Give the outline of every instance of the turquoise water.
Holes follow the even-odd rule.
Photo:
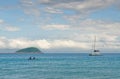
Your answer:
[[[120,79],[120,54],[104,54],[103,56],[99,56],[93,57],[95,56],[89,56],[86,54],[0,54],[0,79]],[[27,59],[31,56],[34,56],[38,59],[34,60],[29,60]]]

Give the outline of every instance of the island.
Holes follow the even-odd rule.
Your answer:
[[[38,48],[34,47],[27,47],[29,48],[24,48],[17,51],[15,52],[18,53],[42,53]]]

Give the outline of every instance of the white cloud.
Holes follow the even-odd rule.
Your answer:
[[[62,11],[61,10],[49,7],[46,7],[45,10],[46,12],[51,13],[60,13],[60,14],[64,12]]]
[[[71,9],[76,11],[85,13],[100,9],[105,8],[118,2],[118,0],[59,0],[61,1],[57,0],[48,0],[46,1],[42,0],[38,0],[40,4],[46,5],[47,6],[51,6],[52,8],[67,9]]]
[[[1,18],[0,20],[0,24],[3,24],[4,22]]]
[[[90,50],[92,46],[91,47],[92,43],[91,41],[89,42],[84,41],[80,42],[82,41],[67,40],[61,40],[63,39],[59,40],[48,40],[44,39],[36,40],[20,39],[9,39],[1,37],[0,40],[0,46],[1,50],[2,48],[6,49],[5,48],[9,49],[7,48],[11,49],[15,49],[29,47],[37,47],[41,49],[47,50],[47,49],[51,50],[51,49],[55,50],[53,49],[69,48],[76,49],[82,50],[80,49],[86,50]],[[111,42],[103,42],[99,41],[98,44],[99,44],[98,46],[97,44],[98,48],[109,49],[114,49],[112,50],[116,49],[119,49],[120,47],[120,43],[115,44],[115,41]],[[106,38],[109,39],[109,38],[110,37]],[[100,38],[97,39],[100,40]],[[88,40],[90,40],[89,38]],[[85,36],[84,37],[85,39]]]
[[[49,49],[50,48],[50,44],[47,40],[43,39],[41,40],[35,40],[34,39],[33,44],[38,46],[39,48],[44,49]]]
[[[76,48],[85,49],[89,49],[89,44],[87,44],[84,42],[79,42],[71,40],[55,40],[51,42],[51,48]]]
[[[68,21],[72,24],[77,24],[75,23],[79,24],[79,20],[82,19],[84,19],[88,16],[83,14],[79,15],[81,14],[77,14],[75,15],[67,15],[63,16],[64,19]]]
[[[117,36],[120,32],[119,30],[120,28],[120,23],[118,22],[111,22],[99,20],[85,19],[87,20],[81,20],[75,24],[71,25],[71,29],[81,30],[79,31],[89,33],[102,34],[108,34],[106,33],[111,34],[117,34]]]
[[[5,41],[8,40],[4,37],[0,37],[0,48],[6,48],[7,46],[5,45],[9,42]]]
[[[54,24],[50,24],[52,25],[47,25],[41,28],[44,28],[42,29],[54,30],[54,29],[57,30],[65,30],[69,29],[70,26],[68,25]]]
[[[51,17],[54,16],[56,14],[60,14],[60,18],[61,16],[63,20],[65,20],[70,21],[67,23],[71,23],[75,24],[79,22],[79,20],[88,17],[90,13],[94,12],[98,10],[103,10],[101,9],[107,8],[111,6],[116,6],[116,2],[117,4],[120,3],[120,1],[118,0],[20,0],[21,4],[21,8],[25,14],[29,15],[30,17],[31,15],[34,20],[34,24],[36,22],[43,24],[42,23],[44,24],[45,21],[45,25],[47,21],[48,23],[48,20],[45,18],[48,17],[51,19],[49,21],[52,21],[52,19],[55,19]],[[67,15],[67,10],[68,12],[68,13],[72,11],[72,12],[74,12],[69,15]],[[44,20],[40,18],[44,16],[45,19]]]
[[[21,8],[22,8],[25,14],[32,16],[39,17],[40,15],[40,10],[37,5],[36,3],[35,5],[35,2],[31,0],[20,0],[21,4]]]
[[[30,13],[36,15],[36,13],[39,14],[41,13],[41,10],[46,11],[49,13],[64,13],[63,10],[71,10],[79,12],[79,14],[84,14],[98,10],[104,8],[106,8],[112,5],[116,5],[114,4],[120,1],[118,0],[38,0],[34,1],[30,0],[21,0],[21,5],[22,5],[24,10],[26,11],[24,12],[32,12]],[[39,6],[45,6],[41,8]],[[35,12],[33,11],[34,9],[35,11]]]
[[[0,30],[7,31],[19,31],[20,29],[20,28],[13,26],[12,26],[3,20],[0,19]]]
[[[8,48],[12,49],[19,48],[23,48],[33,46],[43,49],[49,49],[64,48],[75,48],[88,49],[88,45],[85,43],[81,43],[76,41],[68,40],[44,40],[46,39],[38,40],[34,40],[20,39],[10,39],[4,38],[4,42],[2,37],[1,39],[0,37],[0,48]]]
[[[17,27],[10,26],[6,26],[5,29],[5,30],[10,31],[14,31],[12,32],[17,31],[21,30]]]
[[[74,24],[71,23],[71,25],[67,25],[55,24],[47,25],[41,28],[43,28],[43,29],[58,30],[67,30],[65,34],[60,37],[64,36],[63,37],[63,38],[65,37],[67,39],[75,39],[79,40],[78,37],[81,38],[84,36],[85,36],[89,37],[87,38],[88,40],[90,36],[91,38],[92,37],[96,35],[99,37],[104,36],[105,39],[105,37],[108,38],[109,36],[109,41],[112,40],[110,41],[115,40],[112,38],[116,37],[119,38],[120,30],[119,32],[120,27],[120,23],[118,22],[105,21],[99,20],[86,19],[84,20],[80,20]],[[77,33],[78,34],[77,36],[73,34]]]
[[[97,41],[100,42],[105,42],[103,43],[108,42],[118,42],[119,41],[118,37],[120,36],[116,35],[108,34],[103,33],[93,34],[95,33],[87,34],[89,33],[85,34],[74,33],[73,35],[70,35],[69,39],[74,40],[80,41],[83,42],[92,42],[93,41],[95,36],[97,37]],[[73,39],[73,37],[74,37],[74,38]]]

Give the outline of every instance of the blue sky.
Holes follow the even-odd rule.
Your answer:
[[[98,43],[97,48],[102,50],[103,52],[108,51],[120,51],[120,35],[119,37],[120,31],[119,32],[120,26],[120,7],[119,5],[120,1],[118,0],[0,0],[0,48],[1,50],[12,49],[18,49],[28,47],[37,47],[44,51],[51,52],[51,51],[62,52],[67,52],[65,51],[72,52],[76,52],[87,51],[91,50],[91,47],[94,36],[97,36],[97,39]]]

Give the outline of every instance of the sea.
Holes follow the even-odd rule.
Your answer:
[[[37,54],[15,54],[17,53],[12,54],[8,53],[10,54],[1,53],[0,56],[0,79],[120,79],[120,54],[116,53],[107,54],[103,54],[103,56],[88,56],[88,54],[76,53],[55,53]],[[29,60],[29,57],[34,57],[37,58],[33,60]]]

